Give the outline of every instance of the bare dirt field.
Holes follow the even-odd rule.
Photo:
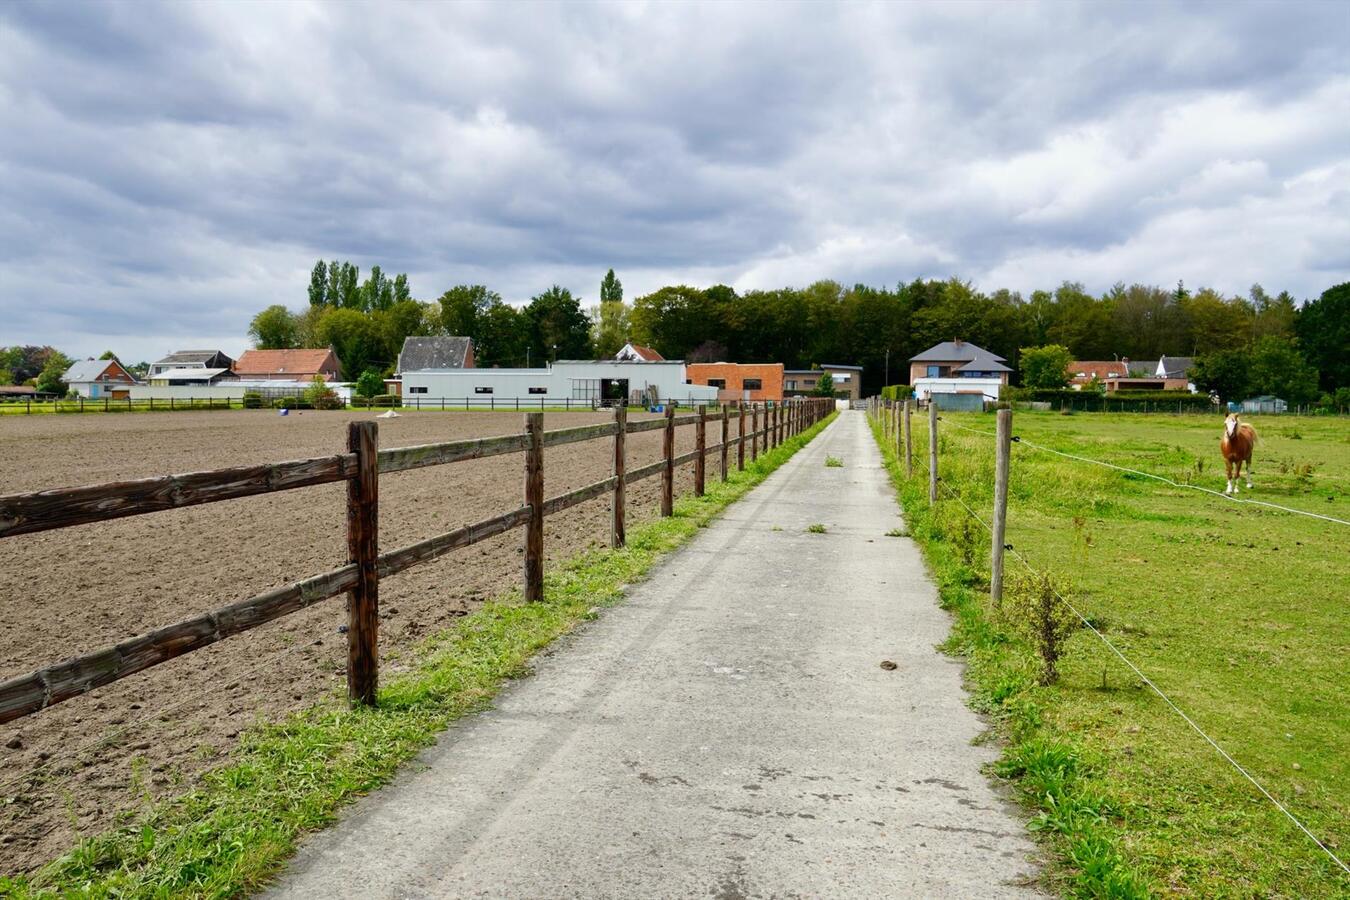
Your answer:
[[[189,790],[197,774],[224,761],[241,730],[259,719],[276,719],[344,688],[344,599],[334,599],[0,728],[0,873],[23,872],[67,850],[82,835],[103,829],[154,798]],[[345,563],[345,486],[338,483],[0,540],[0,681]],[[346,422],[373,414],[353,412],[308,412],[283,418],[268,410],[164,414],[13,417],[0,420],[0,494],[331,454],[345,449]],[[516,530],[381,582],[381,649],[385,672],[396,672],[417,641],[521,582],[523,530]],[[516,507],[523,498],[523,454],[511,455],[387,475],[380,482],[380,547],[388,550]],[[516,432],[523,426],[517,413],[421,412],[379,422],[379,446],[390,447]],[[545,450],[545,493],[551,496],[609,476],[613,443],[604,439]],[[547,519],[544,548],[551,563],[608,540],[609,503],[601,498]],[[628,486],[630,523],[658,515],[659,477]],[[628,436],[629,468],[659,459],[661,434],[657,431]],[[545,429],[608,421],[608,414],[548,413]],[[676,453],[693,448],[694,428],[678,428]],[[677,473],[676,492],[692,490],[691,463]]]

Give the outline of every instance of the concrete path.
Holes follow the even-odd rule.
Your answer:
[[[970,744],[983,728],[963,702],[960,665],[933,650],[949,629],[912,541],[883,536],[902,522],[862,412],[847,412],[795,458],[631,591],[631,598],[538,661],[535,674],[504,691],[495,709],[454,727],[423,757],[424,767],[358,804],[337,826],[310,839],[273,891],[284,897],[960,897],[1032,896],[1033,848],[1022,825],[979,771],[996,753]],[[827,453],[844,460],[842,469],[824,466]],[[827,525],[826,535],[806,532],[812,522]]]

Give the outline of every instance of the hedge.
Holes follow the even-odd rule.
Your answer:
[[[1035,389],[1004,386],[1000,392],[1000,399],[1017,402],[1048,402],[1052,408],[1081,411],[1142,412],[1156,411],[1209,412],[1217,408],[1207,395],[1175,390],[1140,390],[1116,392],[1103,394],[1086,390],[1078,391],[1070,389]]]
[[[911,399],[913,394],[913,389],[911,385],[903,384],[884,386],[882,392],[882,398],[888,400],[900,400]]]

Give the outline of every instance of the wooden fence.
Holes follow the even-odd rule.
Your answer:
[[[592,499],[610,494],[612,507],[611,546],[623,547],[626,485],[660,474],[662,516],[672,515],[674,467],[693,461],[696,496],[705,492],[707,453],[719,452],[721,480],[729,478],[729,447],[736,446],[736,467],[743,470],[747,441],[751,458],[815,424],[833,410],[833,400],[807,399],[780,404],[721,407],[721,442],[707,443],[708,409],[678,416],[668,407],[664,417],[628,422],[626,408],[615,409],[613,422],[544,432],[542,413],[526,413],[523,432],[494,437],[379,450],[376,421],[350,422],[346,451],[330,456],[56,490],[0,496],[0,538],[341,481],[347,484],[348,564],[0,683],[0,723],[11,721],[343,593],[348,593],[348,692],[351,703],[374,704],[378,680],[378,592],[381,579],[520,526],[525,528],[524,595],[529,602],[543,599],[543,518]],[[381,554],[378,541],[378,491],[380,475],[518,452],[525,454],[523,505],[476,523]],[[544,496],[544,448],[610,437],[615,442],[612,476],[550,499]],[[627,434],[663,429],[662,459],[630,470],[624,458]],[[696,449],[676,456],[673,449],[676,427],[694,425]]]

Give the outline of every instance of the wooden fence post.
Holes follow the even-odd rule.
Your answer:
[[[729,477],[729,410],[726,404],[722,404],[720,460],[721,481],[726,482]]]
[[[929,404],[929,497],[930,503],[936,503],[938,498],[938,408],[930,395]]]
[[[377,423],[368,420],[348,423],[348,450],[356,454],[356,472],[347,484],[349,561],[358,567],[357,582],[349,593],[347,642],[348,646],[347,677],[349,702],[353,705],[375,706],[377,697],[378,675],[378,492]]]
[[[665,411],[666,421],[663,436],[663,452],[664,466],[662,470],[662,482],[661,513],[663,517],[673,516],[674,444],[675,427],[674,422],[674,406],[667,404]]]
[[[617,428],[614,445],[613,473],[616,479],[612,501],[612,518],[611,547],[617,549],[625,546],[625,509],[626,437],[627,415],[626,405],[621,403],[615,410],[615,420]]]
[[[912,478],[913,472],[913,453],[911,416],[912,412],[912,404],[911,400],[905,400],[903,412],[903,428],[904,454],[907,479]]]
[[[746,421],[746,409],[743,401],[738,401],[739,423],[739,434],[737,444],[737,463],[738,471],[744,471],[745,455]]]
[[[759,433],[760,429],[759,424],[759,404],[751,403],[751,463],[757,459],[758,451]]]
[[[695,461],[695,496],[702,497],[705,492],[706,462],[706,418],[707,412],[706,405],[698,405],[698,419],[696,423],[696,445],[697,455]]]
[[[526,413],[525,426],[528,442],[525,452],[524,501],[532,509],[526,526],[524,566],[525,599],[528,603],[543,600],[543,533],[544,511],[543,450],[543,413]]]
[[[997,411],[995,485],[991,553],[991,599],[996,606],[1002,604],[1006,518],[1011,440],[1011,427],[1012,409],[1004,408]]]

